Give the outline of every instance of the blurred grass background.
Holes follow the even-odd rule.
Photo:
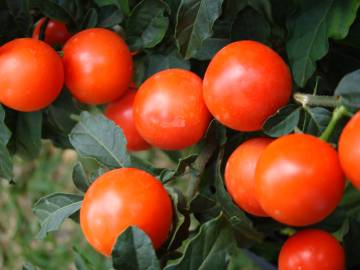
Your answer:
[[[11,185],[5,181],[0,181],[0,269],[5,270],[9,270],[22,269],[24,262],[29,262],[42,269],[49,269],[53,270],[62,269],[75,269],[75,260],[78,264],[82,264],[75,255],[73,248],[75,248],[93,262],[96,268],[94,269],[108,269],[106,259],[92,250],[86,242],[82,235],[79,225],[69,219],[63,224],[60,231],[49,234],[44,240],[37,240],[36,237],[40,227],[37,219],[32,211],[32,207],[37,200],[46,195],[56,192],[62,192],[77,193],[72,182],[72,169],[77,160],[77,156],[75,152],[71,150],[62,151],[53,147],[51,144],[46,142],[43,146],[39,158],[33,161],[25,161],[15,158],[14,163],[14,168],[16,183],[15,185]]]

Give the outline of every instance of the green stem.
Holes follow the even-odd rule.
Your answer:
[[[294,100],[299,103],[304,107],[311,106],[312,106],[335,107],[339,105],[339,98],[335,96],[327,96],[323,95],[323,96],[318,95],[314,95],[297,92],[293,96]]]
[[[334,110],[330,121],[328,125],[319,138],[327,142],[333,133],[336,126],[339,121],[343,116],[348,115],[348,113],[345,107],[341,105],[341,106],[335,108],[335,110]]]

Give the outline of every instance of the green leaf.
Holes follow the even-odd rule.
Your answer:
[[[80,26],[81,29],[94,28],[98,23],[98,16],[97,12],[94,8],[90,8],[85,15]]]
[[[131,13],[126,26],[127,40],[131,50],[140,50],[144,48],[153,48],[162,41],[167,31],[169,24],[169,18],[165,14],[169,12],[169,8],[166,3],[160,0],[143,0],[133,9]]]
[[[174,206],[174,219],[171,233],[169,234],[169,238],[166,244],[168,250],[174,250],[180,247],[182,243],[189,235],[190,217],[190,213],[187,207],[187,202],[185,196],[178,190],[174,188],[167,188],[167,192],[168,191]]]
[[[34,205],[33,210],[35,214],[39,219],[41,223],[41,229],[36,237],[41,239],[45,237],[48,232],[54,231],[58,230],[65,219],[69,217],[75,213],[80,209],[83,198],[83,196],[72,194],[59,193],[55,193],[42,198]]]
[[[360,69],[357,70],[352,72],[344,76],[339,83],[335,91],[335,95],[341,97],[341,98],[340,102],[346,106],[353,108],[360,108]]]
[[[183,174],[184,174],[185,171],[187,167],[191,166],[192,163],[194,163],[198,156],[199,155],[193,154],[192,154],[188,156],[180,159],[179,158],[177,166],[174,170],[170,169],[165,169],[162,171],[161,172],[158,178],[164,183],[165,183]]]
[[[268,43],[271,32],[271,27],[266,18],[266,17],[254,9],[249,7],[250,8],[246,8],[239,13],[232,26],[231,35],[231,40],[254,40],[263,43]]]
[[[147,269],[156,270],[161,270],[160,265],[150,239],[143,231],[135,227],[130,227],[122,233],[118,238],[112,252],[113,266],[116,270],[149,270]]]
[[[123,20],[124,16],[122,11],[114,6],[104,6],[98,10],[98,27],[108,28],[121,23]]]
[[[27,159],[35,159],[39,155],[41,148],[42,126],[42,111],[38,111],[36,112],[30,112],[24,113],[22,112],[17,114],[16,137],[16,149],[18,153],[23,157]]]
[[[11,137],[11,132],[7,126],[6,127],[5,120],[5,111],[1,104],[0,106],[0,142],[2,142],[5,146],[8,143]]]
[[[16,24],[16,26],[19,32],[18,34],[22,36],[24,36],[28,35],[31,29],[31,25],[33,24],[32,15],[31,17],[30,10],[29,1],[27,0],[6,0],[9,11],[9,12],[13,17]]]
[[[86,192],[91,183],[90,182],[87,176],[83,166],[82,163],[79,162],[74,166],[72,176],[74,184],[76,187],[78,189],[83,192]]]
[[[203,42],[213,34],[213,26],[216,20],[220,17],[223,0],[182,0],[177,15],[177,19],[175,35],[181,54],[187,59],[189,59],[196,55],[197,51],[202,47]]]
[[[173,50],[168,53],[157,53],[149,54],[147,58],[148,62],[145,76],[147,78],[156,73],[160,71],[172,68],[177,68],[189,70],[190,69],[190,65],[189,61],[183,59],[177,50]]]
[[[297,126],[299,122],[300,118],[300,107],[293,104],[289,104],[282,108],[275,114],[267,119],[263,126],[263,132],[267,135],[273,137],[279,137],[291,133]]]
[[[192,238],[189,241],[185,248],[184,255],[174,263],[170,264],[163,269],[166,270],[180,270],[184,269],[189,270],[196,270],[201,269],[205,270],[220,269],[226,269],[229,262],[228,255],[232,249],[236,248],[233,232],[224,217],[221,215],[216,218],[206,223],[201,226],[198,233]]]
[[[110,168],[128,167],[130,164],[130,157],[127,152],[126,147],[126,140],[122,131],[114,122],[107,119],[102,115],[92,115],[87,112],[82,112],[80,116],[81,118],[78,124],[74,127],[69,136],[71,144],[81,156],[93,158],[104,165]]]
[[[66,7],[66,3],[62,3],[62,1],[56,2],[57,1],[45,0],[31,0],[31,7],[39,9],[41,13],[45,15],[45,16],[74,26],[77,24],[75,19],[75,15],[70,12]]]
[[[329,110],[322,107],[314,107],[312,108],[305,108],[305,111],[309,117],[309,118],[306,124],[305,132],[308,133],[318,136],[324,131],[328,124],[331,118],[332,114]]]
[[[221,49],[230,43],[231,41],[230,39],[220,38],[215,38],[211,37],[204,40],[201,47],[198,50],[194,56],[195,59],[202,60],[209,60]]]
[[[304,0],[299,2],[299,11],[294,15],[289,17],[288,23],[289,37],[287,44],[287,50],[295,81],[299,86],[304,87],[307,81],[312,75],[316,68],[316,62],[325,56],[329,49],[328,38],[338,39],[342,39],[346,37],[350,28],[356,17],[360,2],[356,0],[326,0],[320,1]]]
[[[101,7],[109,5],[116,5],[125,15],[129,15],[130,11],[129,2],[128,0],[94,0],[94,1],[97,5]]]

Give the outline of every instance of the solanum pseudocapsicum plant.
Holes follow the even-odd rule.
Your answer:
[[[73,183],[79,190],[78,194],[56,193],[40,199],[33,208],[41,223],[39,238],[59,229],[67,217],[79,222],[85,238],[116,269],[192,270],[199,269],[359,269],[360,259],[356,253],[360,246],[359,192],[360,170],[358,164],[360,89],[360,22],[357,14],[360,2],[356,0],[285,1],[279,0],[92,0],[65,1],[55,0],[11,0],[1,2],[0,57],[0,177],[16,184],[11,161],[15,155],[25,159],[36,159],[43,139],[50,140],[57,148],[74,148],[81,158],[73,171]],[[162,169],[157,161],[133,150],[162,151],[174,165]],[[79,254],[77,267],[93,268],[91,260]],[[88,166],[84,159],[96,160],[96,167]]]

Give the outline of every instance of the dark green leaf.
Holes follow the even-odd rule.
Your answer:
[[[246,8],[238,14],[238,15],[232,26],[231,37],[232,40],[253,40],[261,42],[267,44],[271,33],[271,28],[266,18],[256,10],[252,8]]]
[[[218,51],[231,42],[230,39],[220,38],[208,38],[203,41],[202,45],[198,50],[194,56],[195,59],[202,60],[210,60]]]
[[[4,108],[0,105],[0,142],[2,142],[6,146],[9,141],[11,136],[11,132],[8,128],[5,123],[5,112]]]
[[[127,36],[127,40],[131,50],[140,50],[144,48],[152,48],[162,41],[165,35],[168,28],[169,23],[169,19],[165,14],[169,12],[169,8],[166,3],[160,0],[143,0],[137,5],[131,13],[126,27]]]
[[[319,136],[324,131],[328,124],[331,118],[332,114],[329,110],[322,107],[315,107],[311,108],[308,108],[304,111],[308,114],[309,118],[307,122],[306,127],[304,131],[307,133],[314,134],[312,135]]]
[[[29,1],[27,0],[6,0],[8,8],[9,8],[9,12],[13,17],[16,24],[17,30],[19,31],[18,35],[25,36],[30,33],[29,32],[31,28],[32,23],[33,23],[30,11]]]
[[[108,27],[112,27],[115,25],[120,24],[123,20],[123,16],[124,18],[122,11],[114,6],[105,6],[101,8],[100,8],[98,12],[98,27],[102,27],[106,28]]]
[[[49,232],[58,230],[65,219],[69,217],[75,213],[80,209],[83,198],[83,196],[72,194],[59,193],[55,193],[42,198],[34,205],[33,210],[35,214],[41,222],[41,228],[37,236],[37,238],[43,239],[47,234]]]
[[[189,270],[196,270],[201,269],[205,270],[218,269],[226,269],[229,262],[228,253],[236,247],[233,234],[231,229],[224,217],[221,215],[216,218],[202,225],[199,231],[188,243],[185,249],[184,254],[181,258],[174,263],[172,263],[165,267],[164,270],[180,270],[184,269]]]
[[[182,0],[178,11],[175,35],[181,54],[187,59],[192,58],[202,46],[203,41],[212,36],[213,32],[212,28],[216,19],[218,19],[221,14],[221,7],[224,0]]]
[[[42,123],[43,119],[42,115],[42,111],[36,111],[38,112],[17,113],[16,140],[16,148],[18,153],[23,157],[28,159],[32,159],[36,158],[39,154],[41,149]]]
[[[129,4],[128,0],[94,0],[96,4],[97,4],[101,7],[109,5],[115,5],[119,8],[120,8],[122,12],[126,15],[129,15],[130,11]]]
[[[194,154],[193,154],[186,157],[179,159],[177,166],[174,170],[170,169],[165,169],[162,171],[161,172],[158,178],[164,183],[165,183],[181,175],[185,172],[186,168],[188,167],[197,159],[198,155]]]
[[[360,69],[357,70],[348,74],[344,76],[338,85],[335,91],[335,95],[341,97],[341,102],[346,106],[348,106],[352,108],[360,108]]]
[[[177,68],[190,70],[190,65],[189,61],[183,59],[176,50],[173,50],[168,53],[155,53],[148,55],[148,61],[146,73],[146,78],[147,78],[156,73],[160,71],[172,68]]]
[[[72,25],[76,25],[76,23],[75,14],[72,14],[66,7],[66,3],[60,3],[63,1],[59,1],[59,3],[55,1],[47,0],[31,0],[31,4],[32,8],[36,8],[40,10],[42,14],[43,14],[47,17]]]
[[[90,8],[85,15],[81,24],[81,29],[93,28],[94,27],[98,24],[98,16],[97,12],[94,8]]]
[[[187,208],[187,204],[185,196],[178,190],[173,188],[167,188],[172,200],[174,208],[174,216],[173,227],[166,245],[168,250],[174,250],[180,247],[183,241],[187,238],[189,234],[190,218],[190,213]]]
[[[160,270],[160,265],[150,239],[143,231],[135,227],[130,227],[122,233],[118,238],[112,252],[113,266],[116,270],[146,270],[150,269],[155,270]]]
[[[121,129],[113,122],[100,115],[92,115],[87,112],[81,112],[81,118],[78,124],[74,127],[69,136],[71,143],[80,155],[96,159],[100,163],[111,168],[128,167],[130,164],[130,157],[127,152],[126,147],[126,140]]]
[[[299,86],[303,87],[314,72],[316,68],[316,62],[322,58],[327,54],[329,47],[328,38],[339,39],[345,38],[348,33],[350,27],[355,19],[360,2],[356,0],[350,0],[346,1],[340,0],[327,0],[319,1],[305,0],[299,2],[299,11],[294,15],[289,17],[288,25],[289,35],[289,39],[287,45],[287,50],[295,81]]]
[[[90,185],[90,183],[82,164],[79,161],[74,167],[72,175],[73,181],[75,185],[80,191],[85,192],[86,192],[88,188]]]
[[[299,122],[300,118],[300,107],[294,104],[290,104],[280,109],[276,114],[275,114],[266,120],[263,126],[263,130],[266,135],[273,137],[279,137],[291,133],[297,126]]]

